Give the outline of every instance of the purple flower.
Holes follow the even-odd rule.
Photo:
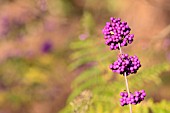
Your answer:
[[[43,43],[42,48],[41,47],[42,52],[47,53],[51,51],[52,49],[52,43],[53,42],[47,41]]]
[[[127,92],[121,92],[120,95],[122,98],[120,98],[120,105],[122,106],[130,104],[134,104],[135,105],[139,103],[144,100],[144,99],[146,96],[146,92],[143,90],[139,90],[141,91],[135,91],[135,93],[131,93],[129,96]]]
[[[79,35],[79,39],[82,40],[86,40],[84,39],[88,38],[89,34],[87,33]]]
[[[141,66],[140,62],[137,56],[130,56],[127,54],[120,54],[117,61],[116,61],[110,65],[110,69],[114,72],[116,72],[120,74],[124,74],[125,71],[127,75],[136,73],[137,71]]]
[[[111,17],[110,20],[110,22],[106,22],[106,24],[102,31],[103,31],[105,42],[106,45],[110,46],[110,49],[113,50],[119,49],[118,43],[119,45],[120,43],[121,48],[123,46],[127,46],[127,45],[132,43],[133,41],[134,35],[132,34],[130,34],[131,29],[130,28],[127,23],[128,22],[121,22],[121,19],[119,18],[115,18]]]

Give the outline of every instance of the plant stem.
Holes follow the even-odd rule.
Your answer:
[[[128,93],[128,98],[130,96],[129,87],[128,86],[128,82],[126,74],[126,72],[124,72],[124,75],[126,84],[126,88]],[[131,113],[132,113],[132,108],[131,104],[129,104],[130,112]]]
[[[128,91],[128,98],[130,95],[130,91],[129,90],[127,77],[126,72],[124,72],[125,81],[126,85],[127,93]],[[132,107],[130,103],[129,105],[130,113],[132,113]],[[120,54],[122,54],[122,49],[121,51],[120,43],[118,43],[119,47]]]
[[[120,43],[118,43],[120,54],[122,54],[122,49],[121,51]]]

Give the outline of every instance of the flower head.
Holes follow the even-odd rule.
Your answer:
[[[110,46],[110,49],[113,50],[119,49],[119,45],[118,45],[119,43],[121,47],[123,46],[127,46],[127,45],[132,43],[133,41],[134,35],[132,34],[130,34],[131,29],[130,28],[127,23],[128,22],[121,22],[121,19],[119,18],[115,18],[111,17],[110,20],[110,22],[106,22],[106,24],[104,28],[103,27],[103,31],[105,42],[106,45]]]
[[[137,104],[144,100],[144,99],[146,95],[145,91],[143,90],[139,90],[141,91],[135,91],[135,93],[131,93],[129,96],[127,92],[121,92],[120,95],[122,98],[120,98],[120,105],[122,106],[130,104],[136,105]]]
[[[110,65],[110,69],[114,72],[116,72],[120,74],[124,74],[125,71],[127,75],[136,73],[137,71],[141,66],[140,62],[137,56],[130,56],[127,54],[120,54],[117,61],[116,61]]]

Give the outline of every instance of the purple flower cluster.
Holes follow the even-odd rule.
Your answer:
[[[122,96],[122,98],[120,98],[120,102],[121,106],[127,105],[130,104],[136,105],[137,104],[144,100],[144,99],[146,95],[145,91],[143,90],[139,90],[141,91],[135,91],[135,93],[133,94],[131,93],[129,97],[127,92],[122,92],[121,91],[120,96]]]
[[[127,22],[121,22],[121,19],[119,18],[115,18],[111,17],[110,20],[110,22],[107,22],[103,30],[104,37],[105,41],[105,44],[109,46],[111,50],[120,50],[120,54],[115,62],[110,65],[110,69],[114,72],[116,72],[125,76],[126,83],[126,87],[128,91],[128,92],[122,92],[119,94],[123,97],[120,100],[121,107],[122,106],[126,105],[131,104],[129,105],[133,104],[135,105],[139,103],[143,100],[146,95],[145,91],[143,90],[137,91],[136,90],[134,94],[130,94],[128,86],[127,78],[126,77],[127,75],[136,73],[141,66],[140,62],[137,56],[130,56],[127,54],[123,54],[121,50],[122,45],[123,46],[127,46],[127,45],[132,43],[133,41],[134,35],[129,33],[131,30],[128,25]],[[129,96],[128,94],[129,93]]]
[[[130,56],[127,54],[120,54],[118,60],[111,64],[110,67],[110,69],[114,72],[118,72],[116,73],[123,74],[123,76],[125,71],[127,75],[136,73],[137,71],[141,66],[140,62],[137,56]]]
[[[106,24],[103,30],[103,31],[105,42],[106,45],[110,46],[110,49],[113,50],[119,49],[119,45],[118,45],[119,43],[121,47],[123,46],[127,46],[127,45],[132,43],[133,41],[134,36],[135,35],[131,34],[130,33],[131,30],[127,24],[127,22],[121,22],[121,19],[119,18],[115,18],[111,17],[110,20],[110,22],[106,22]]]

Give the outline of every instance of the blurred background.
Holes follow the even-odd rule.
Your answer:
[[[102,33],[103,27],[110,17],[120,17],[123,21],[127,21],[132,30],[131,33],[135,35],[134,42],[130,45],[121,49],[131,55],[137,55],[141,61],[142,67],[136,75],[128,76],[130,91],[133,92],[142,89],[146,90],[147,96],[145,100],[140,104],[133,107],[133,113],[170,113],[170,0],[125,0],[70,0],[0,0],[0,113],[125,113],[129,112],[128,106],[122,107],[119,104],[119,93],[126,89],[123,76],[111,72],[107,66],[117,59],[118,51],[110,51],[108,46],[105,45]]]

